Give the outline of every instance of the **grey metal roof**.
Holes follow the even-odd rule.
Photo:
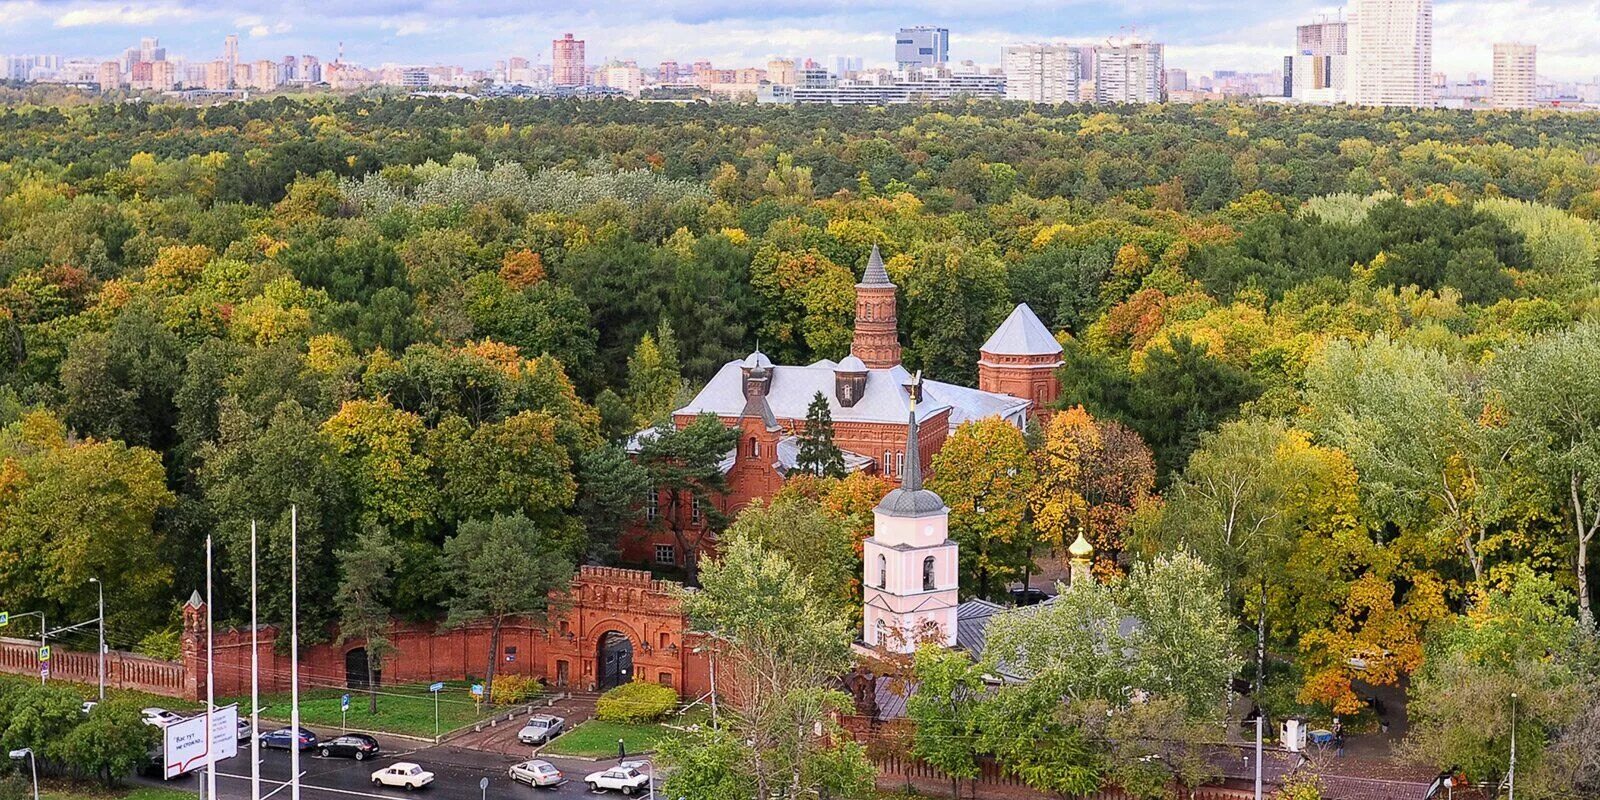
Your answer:
[[[981,352],[999,355],[1055,355],[1063,352],[1062,346],[1026,303],[1016,305],[1015,309],[980,348]]]
[[[874,244],[861,281],[857,286],[894,286],[888,276],[877,244]]]
[[[1007,607],[982,599],[973,599],[959,604],[957,611],[957,644],[975,658],[980,657],[986,644],[986,631],[989,620],[994,614],[1004,612]]]

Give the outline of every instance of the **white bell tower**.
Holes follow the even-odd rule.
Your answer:
[[[936,493],[923,488],[916,406],[921,397],[922,386],[920,373],[905,384],[910,407],[905,465],[901,486],[888,493],[874,510],[874,535],[864,541],[864,642],[871,647],[884,647],[894,652],[911,653],[921,642],[932,641],[952,647],[956,644],[957,620],[958,546],[948,539],[948,509]]]

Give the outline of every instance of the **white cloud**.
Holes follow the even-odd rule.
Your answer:
[[[189,10],[179,6],[131,4],[127,5],[92,5],[76,8],[61,14],[55,18],[55,27],[68,28],[98,26],[146,26],[156,23],[166,23],[191,17]]]

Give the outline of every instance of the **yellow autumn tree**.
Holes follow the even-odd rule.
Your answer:
[[[1004,587],[1005,582],[1023,577],[1029,565],[1035,539],[1027,522],[1028,500],[1034,477],[1033,467],[1022,432],[1001,418],[991,417],[963,424],[955,431],[932,461],[928,487],[939,494],[949,508],[949,532],[960,548],[962,594],[987,598]]]

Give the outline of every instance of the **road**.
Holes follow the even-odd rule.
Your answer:
[[[518,758],[444,746],[435,746],[379,737],[384,753],[378,758],[359,762],[340,758],[321,759],[308,752],[301,754],[301,797],[307,800],[393,800],[400,797],[421,800],[481,800],[479,780],[489,777],[487,797],[508,800],[550,800],[561,798],[623,797],[618,793],[590,793],[581,781],[586,774],[613,766],[614,760],[591,762],[549,758],[569,779],[564,786],[538,789],[510,781],[506,771]],[[372,771],[398,761],[411,761],[436,774],[434,784],[416,792],[374,787],[370,779]],[[251,800],[249,745],[241,743],[238,756],[218,764],[218,800]],[[263,799],[270,795],[275,800],[289,800],[290,755],[285,750],[266,749],[261,769]],[[170,781],[140,779],[141,783],[199,791],[204,781],[204,770]]]

